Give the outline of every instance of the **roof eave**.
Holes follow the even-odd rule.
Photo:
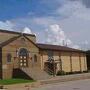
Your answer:
[[[87,53],[84,51],[79,51],[67,50],[61,50],[57,49],[59,50],[55,49],[49,49],[41,48],[39,47],[40,50],[46,50],[57,51],[68,52],[76,52],[83,53]]]

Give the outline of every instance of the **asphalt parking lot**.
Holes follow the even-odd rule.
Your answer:
[[[32,90],[90,90],[90,79],[88,79],[84,80],[73,81],[65,82],[60,83],[62,82],[59,83],[54,83],[56,84],[52,83],[54,84],[48,84],[41,86],[40,87],[31,89]]]

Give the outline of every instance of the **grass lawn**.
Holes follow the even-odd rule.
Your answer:
[[[0,80],[0,85],[8,85],[13,84],[26,83],[30,83],[35,82],[35,80],[31,80],[23,79],[8,79],[6,80]]]

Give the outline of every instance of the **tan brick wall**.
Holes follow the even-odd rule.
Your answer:
[[[9,65],[9,63],[7,64],[5,64],[1,67],[3,67],[2,70],[3,68],[2,73],[2,79],[8,79],[12,78],[13,69],[11,68],[13,67],[11,62]]]
[[[61,56],[62,66],[62,70],[66,72],[70,72],[71,68],[70,70],[70,53],[66,52],[61,52]]]
[[[79,54],[77,53],[72,53],[72,71],[80,71],[80,67],[79,58]]]
[[[80,59],[79,55],[81,55],[81,69],[82,71],[87,70],[86,57],[86,55],[81,53],[75,52],[60,52],[54,51],[54,58],[55,60],[59,60],[61,57],[62,65],[62,70],[64,70],[66,72],[71,72],[71,67],[72,65],[72,69],[73,73],[75,71],[80,71]],[[41,50],[42,54],[40,57],[41,59],[41,68],[44,69],[44,63],[47,61],[45,60],[49,60],[48,59],[47,51],[43,51],[43,53]],[[57,62],[57,71],[60,70],[60,62],[59,61],[55,61]],[[72,60],[72,63],[69,61]],[[70,57],[71,55],[71,59]]]

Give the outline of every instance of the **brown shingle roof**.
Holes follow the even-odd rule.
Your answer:
[[[41,49],[46,50],[50,50],[61,51],[65,51],[78,52],[84,52],[84,51],[77,49],[70,48],[65,46],[56,45],[44,44],[37,43],[37,46]]]

